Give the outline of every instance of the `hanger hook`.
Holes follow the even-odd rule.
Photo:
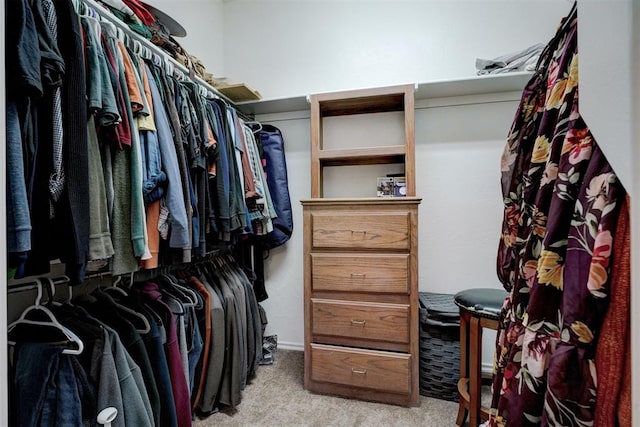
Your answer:
[[[73,290],[72,292],[73,287],[70,285],[68,285],[68,297],[66,302],[70,304],[73,297]]]
[[[40,279],[38,278],[35,279],[37,286],[37,294],[35,302],[35,306],[40,306],[43,294],[42,283]]]
[[[55,285],[52,279],[50,278],[46,278],[49,284],[49,288],[51,292],[50,296],[50,300],[49,303],[53,302],[54,301],[55,291]]]
[[[113,283],[112,282],[112,287],[117,287],[117,285],[121,282],[122,278],[122,276],[117,276]]]
[[[47,289],[48,299],[47,304],[51,304],[54,300],[55,290],[55,286],[52,280],[48,277],[43,277],[39,280],[43,280],[45,281],[47,285]]]

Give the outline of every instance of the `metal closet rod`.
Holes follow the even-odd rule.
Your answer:
[[[9,294],[21,292],[38,289],[38,280],[43,280],[40,278],[36,278],[27,282],[14,285],[9,285],[7,289],[7,293]],[[66,284],[68,284],[70,281],[69,277],[63,275],[53,278],[49,278],[55,286]]]
[[[233,101],[221,93],[215,88],[195,74],[191,77],[191,70],[173,58],[169,54],[134,31],[129,28],[127,24],[122,21],[116,16],[104,5],[94,0],[76,0],[91,8],[99,15],[120,28],[124,33],[132,39],[139,42],[154,53],[158,55],[165,61],[169,61],[177,68],[184,73],[185,78],[193,81],[208,90],[212,95],[221,99],[228,103],[238,111],[240,111]]]

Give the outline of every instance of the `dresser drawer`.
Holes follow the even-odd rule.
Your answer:
[[[407,354],[363,350],[316,344],[311,344],[311,379],[315,381],[326,382],[389,392],[398,393],[409,393],[411,389],[411,379],[410,374],[411,356]]]
[[[409,305],[360,302],[321,299],[311,298],[312,310],[312,333],[316,335],[323,335],[402,343],[409,343]]]
[[[312,247],[317,248],[385,249],[396,250],[410,250],[410,213],[405,211],[397,212],[371,213],[366,210],[357,210],[344,212],[311,212],[312,238]]]
[[[365,254],[334,253],[330,254],[322,253],[311,254],[311,263],[312,285],[314,291],[330,291],[353,292],[409,294],[409,254],[387,254],[383,255]]]

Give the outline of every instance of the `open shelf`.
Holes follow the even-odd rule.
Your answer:
[[[442,98],[471,95],[485,95],[506,92],[521,92],[531,77],[532,72],[513,72],[501,74],[477,76],[417,83],[415,93],[415,100]],[[238,107],[246,113],[255,115],[281,113],[297,111],[308,111],[310,107],[309,96],[296,96],[238,103]]]
[[[375,147],[368,148],[346,149],[323,150],[318,153],[318,160],[325,166],[367,165],[379,164],[405,163],[405,148],[402,144],[397,146]]]
[[[325,197],[323,168],[334,166],[363,166],[397,164],[402,165],[406,182],[406,196],[415,196],[414,135],[414,85],[401,85],[377,88],[317,94],[310,96],[311,110],[311,193],[314,198]],[[362,125],[358,120],[362,117],[373,117],[378,120],[376,113],[401,112],[402,127],[397,129],[397,135],[393,135],[388,142],[395,141],[388,145],[361,146],[363,141],[354,140],[340,136],[341,148],[333,148],[330,143],[325,149],[325,120],[329,117],[344,116],[350,124]],[[362,195],[356,190],[350,197]],[[395,142],[400,140],[402,144]]]
[[[404,94],[405,86],[392,86],[383,88],[346,91],[314,95],[315,98],[319,104],[321,117],[325,117],[383,112],[403,111],[405,107],[405,98]]]

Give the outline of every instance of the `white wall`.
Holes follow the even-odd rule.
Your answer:
[[[631,251],[632,255],[631,316],[631,341],[632,355],[631,366],[640,366],[640,334],[637,329],[640,324],[640,297],[638,268],[640,264],[640,230],[637,213],[640,209],[640,174],[637,167],[640,163],[640,150],[637,141],[640,130],[640,81],[637,74],[640,61],[640,4],[635,0],[582,0],[579,5],[580,83],[581,111],[596,140],[603,150],[631,197]],[[632,391],[633,420],[640,420],[640,376],[635,369],[633,374]]]
[[[224,4],[224,52],[225,74],[234,80],[244,82],[260,91],[265,98],[273,98],[327,91],[465,77],[475,74],[476,57],[490,58],[548,40],[553,34],[560,18],[568,12],[571,4],[563,0],[371,0],[235,0]]]
[[[628,191],[632,191],[633,181],[632,177],[633,165],[631,151],[634,140],[632,136],[632,93],[630,89],[633,77],[637,79],[637,71],[634,67],[631,51],[632,39],[632,0],[586,0],[581,2],[579,10],[580,78],[581,113],[601,147]],[[603,14],[609,18],[602,19]]]
[[[421,109],[416,112],[416,165],[417,195],[423,198],[419,216],[419,291],[439,292],[452,294],[468,288],[502,288],[496,276],[496,259],[503,209],[500,185],[500,159],[511,120],[518,105],[516,101],[469,105]],[[488,330],[484,332],[483,361],[486,370],[490,370],[495,346],[495,332]]]
[[[265,280],[269,298],[261,303],[267,315],[269,323],[265,333],[278,335],[278,345],[282,347],[302,350],[304,341],[304,317],[303,296],[304,288],[303,265],[303,238],[302,207],[298,201],[310,197],[310,151],[309,147],[310,123],[308,118],[296,120],[270,120],[269,122],[280,129],[284,135],[289,183],[289,189],[293,213],[294,229],[291,239],[284,245],[271,251],[265,263]]]

